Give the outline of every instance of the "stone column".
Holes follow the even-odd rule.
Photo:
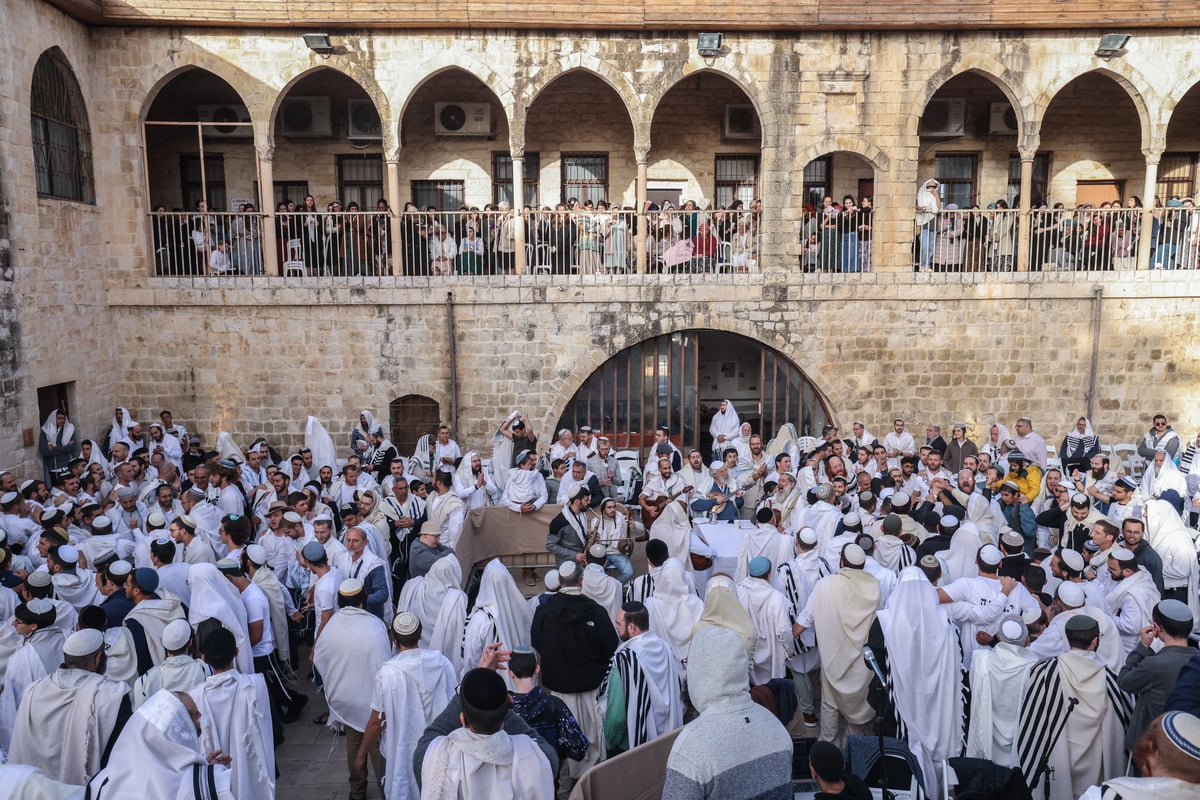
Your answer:
[[[388,153],[386,164],[386,197],[391,213],[389,225],[391,244],[392,275],[397,276],[403,275],[403,268],[401,256],[401,219],[400,215],[403,204],[400,197],[400,186],[398,156],[398,152]]]
[[[648,149],[635,151],[637,167],[636,188],[636,217],[637,233],[635,238],[637,251],[637,274],[643,274],[647,273],[648,259],[647,247],[648,219],[645,211],[647,196],[648,174]]]
[[[515,272],[519,275],[526,274],[527,266],[525,235],[525,220],[521,210],[523,206],[523,184],[524,180],[523,169],[523,148],[511,150],[513,197],[512,205],[515,245]]]
[[[264,274],[277,276],[281,274],[282,266],[278,258],[278,251],[273,184],[273,146],[261,146],[256,148],[256,156],[259,180],[259,207],[263,216],[260,219]]]
[[[1141,270],[1149,270],[1151,258],[1151,234],[1153,222],[1153,208],[1157,179],[1157,171],[1162,152],[1162,148],[1142,150],[1146,160],[1146,167],[1143,192],[1143,206],[1140,217],[1140,234],[1138,240],[1138,247],[1136,269]]]
[[[1031,253],[1031,198],[1033,169],[1036,153],[1035,149],[1022,148],[1020,152],[1021,162],[1021,176],[1020,181],[1017,252],[1016,267],[1018,271],[1028,271],[1030,267],[1029,261]]]

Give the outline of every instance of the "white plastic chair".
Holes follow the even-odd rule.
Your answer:
[[[290,275],[295,275],[301,277],[307,277],[307,267],[303,259],[303,245],[301,239],[289,239],[286,244],[286,256],[283,265],[283,275],[286,277]]]

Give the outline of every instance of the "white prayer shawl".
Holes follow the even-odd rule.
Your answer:
[[[572,473],[572,470],[568,470],[560,480],[558,491],[553,501],[564,506],[568,505],[570,501],[570,494],[576,486],[582,485],[587,487],[589,481],[597,475],[585,469],[585,474],[582,480],[575,480]]]
[[[104,675],[112,680],[120,682],[132,687],[134,681],[138,676],[138,669],[136,649],[132,634],[128,629],[122,626],[117,626],[104,631],[106,658]]]
[[[755,624],[756,632],[756,642],[751,667],[751,680],[754,685],[765,684],[773,678],[782,678],[786,673],[786,662],[794,653],[794,640],[787,598],[767,581],[760,578],[747,578],[738,582],[736,590],[739,601]]]
[[[1119,581],[1110,581],[1108,591],[1105,598],[1107,610],[1112,617],[1119,632],[1123,651],[1122,661],[1137,646],[1141,629],[1152,622],[1151,613],[1161,598],[1152,577],[1145,567],[1139,567],[1134,574]]]
[[[1186,477],[1177,467],[1169,455],[1164,458],[1163,466],[1156,468],[1152,459],[1147,463],[1140,487],[1142,496],[1148,500],[1160,497],[1163,492],[1170,490],[1175,490],[1181,499],[1189,498]]]
[[[1053,769],[1050,781],[1050,800],[1075,800],[1091,785],[1123,772],[1126,764],[1123,743],[1132,708],[1131,699],[1118,688],[1115,674],[1087,652],[1075,650],[1033,667],[1021,709],[1018,751],[1021,771],[1030,785],[1043,754],[1050,750],[1049,764]],[[1079,700],[1056,745],[1051,749],[1051,737],[1061,727],[1070,696]],[[1030,788],[1035,797],[1042,796],[1044,777]]]
[[[9,761],[39,767],[50,777],[65,783],[83,786],[100,768],[100,761],[116,724],[121,702],[128,690],[127,685],[110,680],[100,675],[77,669],[58,669],[27,688],[21,700],[17,715]]]
[[[514,470],[512,466],[513,450],[513,442],[498,430],[492,436],[493,452],[490,467],[493,477],[498,488],[503,491],[507,484],[509,474]]]
[[[254,674],[252,648],[249,638],[246,611],[237,589],[221,575],[213,564],[203,563],[192,565],[189,572],[193,603],[189,608],[189,621],[194,631],[206,619],[215,619],[234,634],[238,650],[236,661],[237,670],[245,675]]]
[[[413,612],[422,622],[421,647],[440,651],[454,667],[456,675],[461,673],[463,636],[465,628],[467,597],[459,588],[461,581],[461,567],[455,555],[448,555],[436,561],[425,576],[410,580],[404,584],[397,605],[398,610]]]
[[[988,428],[988,439],[980,449],[980,452],[988,453],[991,457],[994,463],[1000,460],[1002,456],[1001,451],[1001,445],[1011,437],[1006,426],[995,420]],[[997,428],[997,436],[994,442],[991,438],[991,427]]]
[[[33,634],[9,657],[0,694],[0,750],[9,751],[16,726],[18,709],[22,697],[29,686],[51,674],[61,661],[61,648],[63,639],[59,631],[47,629]],[[34,641],[35,637],[44,642],[56,644],[59,656],[56,661],[47,664]]]
[[[867,692],[872,675],[861,654],[877,612],[879,593],[878,580],[861,570],[844,568],[818,582],[799,622],[806,627],[814,626],[822,660],[821,677],[823,694],[851,724],[866,724],[874,718],[874,712],[867,701]]]
[[[143,628],[147,645],[153,664],[157,666],[165,660],[166,652],[161,640],[164,629],[172,621],[185,618],[181,601],[174,598],[149,598],[140,602],[129,611],[126,618],[137,621]],[[199,624],[197,606],[190,606],[193,627]],[[229,623],[223,618],[218,619],[228,627]],[[227,580],[220,576],[222,581],[228,584]],[[193,592],[197,589],[193,581]]]
[[[974,655],[970,672],[971,712],[966,750],[967,757],[988,759],[1003,767],[1018,766],[1016,746],[1019,715],[1030,671],[1038,659],[1022,646],[1001,642],[993,648],[982,649]]]
[[[817,535],[818,546],[822,548],[835,536],[839,524],[842,520],[841,512],[831,504],[823,501],[818,501],[804,511],[804,521],[802,526],[811,527]],[[840,553],[836,556],[840,559]]]
[[[474,733],[465,728],[458,728],[449,735],[435,739],[426,752],[422,767],[422,800],[456,800],[463,797],[472,800],[554,800],[554,780],[548,759],[527,735],[511,736],[502,730],[489,736]]]
[[[622,601],[623,587],[617,579],[607,575],[604,571],[604,566],[597,564],[589,564],[583,571],[581,587],[583,595],[589,597],[603,607],[615,625],[617,611],[621,608]]]
[[[940,778],[947,760],[960,753],[963,739],[962,667],[953,627],[939,603],[937,591],[918,567],[907,567],[901,573],[896,587],[878,618],[884,637],[897,714],[905,724],[909,748],[921,764],[926,780],[926,791],[935,796],[939,795]]]
[[[916,561],[915,551],[898,537],[888,534],[879,536],[876,540],[873,556],[878,563],[893,573],[897,574],[905,567],[914,565]],[[837,552],[832,552],[827,548],[824,556],[832,563],[840,562],[840,547]],[[977,570],[972,569],[970,574],[977,574]]]
[[[803,525],[803,521],[806,515],[805,493],[796,487],[783,499],[774,503],[773,507],[780,515],[780,524],[788,534],[794,536]],[[811,469],[806,467],[801,472],[807,471],[811,473]]]
[[[234,669],[211,676],[189,692],[201,712],[201,750],[206,753],[219,750],[231,756],[233,795],[240,800],[244,798],[273,798],[275,794],[275,762],[270,705],[265,680],[261,675],[240,673]]]
[[[70,422],[69,418],[66,418],[61,430],[62,432],[61,442],[58,438],[60,429],[56,422],[58,411],[56,410],[50,412],[41,429],[46,436],[48,446],[65,445],[73,440],[75,432],[75,426]]]
[[[197,777],[207,784],[209,769],[217,786],[217,795],[213,800],[231,800],[231,770],[220,765],[208,766],[205,754],[200,752],[200,741],[187,710],[179,699],[168,691],[156,695],[130,718],[113,748],[107,766],[90,782],[91,796],[111,800],[140,800],[145,797],[161,800],[197,800],[194,784]]]
[[[486,646],[493,643],[502,643],[504,651],[529,644],[533,612],[509,572],[498,559],[493,559],[484,569],[475,603],[466,622],[463,644],[462,674],[476,666]],[[512,679],[504,669],[500,673],[508,685]]]
[[[691,523],[687,512],[677,500],[668,503],[659,517],[654,521],[649,532],[650,537],[662,540],[667,545],[668,557],[675,558],[685,565],[690,565],[690,547]]]
[[[465,513],[475,509],[491,506],[501,494],[493,477],[487,469],[481,466],[481,473],[484,479],[483,487],[478,486],[476,477],[471,467],[474,457],[479,454],[473,451],[464,456],[459,467],[454,474],[452,491],[459,497],[463,504]]]
[[[96,440],[90,439],[85,441],[91,444],[90,456],[86,466],[88,469],[92,463],[97,463],[102,466],[104,478],[112,478],[112,468],[110,463],[104,454],[104,451]]]
[[[794,622],[806,606],[818,581],[835,571],[816,548],[796,554],[794,558],[780,566],[775,573],[781,583],[781,588],[790,605],[790,618]],[[788,666],[795,672],[810,672],[820,666],[820,655],[816,645],[815,629],[808,628],[795,641],[796,654],[788,660]]]
[[[782,592],[783,578],[777,570],[792,558],[795,551],[792,538],[779,532],[771,525],[758,525],[745,533],[740,544],[735,577],[739,581],[749,576],[748,565],[751,560],[758,557],[767,558],[771,565],[771,584]]]
[[[116,415],[113,416],[109,432],[106,451],[111,453],[113,445],[123,440],[127,437],[128,431],[132,428],[134,421],[126,408],[122,407],[117,407],[121,414],[121,419],[119,422]]]
[[[713,491],[714,479],[706,465],[702,465],[699,471],[693,470],[690,463],[685,463],[679,473],[684,484],[693,487],[693,491],[690,496],[692,500],[706,499],[709,492]]]
[[[535,470],[514,469],[509,472],[508,479],[501,498],[501,504],[506,506],[515,511],[519,511],[522,504],[531,503],[540,507],[547,502],[548,496],[544,477]]]
[[[1072,617],[1083,613],[1099,623],[1100,638],[1096,656],[1105,666],[1114,671],[1120,669],[1124,660],[1124,653],[1116,626],[1112,619],[1105,611],[1090,605],[1085,605],[1078,608],[1064,610],[1055,616],[1040,636],[1028,645],[1028,651],[1040,660],[1050,659],[1068,652],[1069,648],[1065,630],[1066,622]]]
[[[211,668],[205,663],[186,654],[167,657],[162,664],[152,668],[134,682],[131,693],[132,704],[135,709],[145,703],[159,691],[164,689],[174,692],[187,692],[203,683],[211,673]]]
[[[269,603],[272,631],[276,632],[276,653],[280,662],[286,664],[290,663],[290,648],[283,632],[288,631],[288,619],[284,596],[285,589],[281,586],[277,577],[272,570],[259,568],[251,578],[252,582],[262,590]]]
[[[384,606],[383,619],[390,619],[393,615],[393,588],[387,563],[385,559],[372,550],[370,545],[373,528],[361,524],[359,528],[368,534],[368,546],[357,561],[351,559],[349,565],[349,571],[345,574],[344,578],[355,578],[366,582],[366,578],[378,569],[383,569],[384,581],[388,596]]]
[[[620,677],[626,704],[626,722],[629,748],[640,746],[682,726],[684,709],[681,697],[680,684],[674,653],[670,645],[652,632],[645,632],[621,643],[613,657],[612,668]]]
[[[1146,523],[1146,540],[1162,560],[1162,572],[1165,589],[1186,587],[1189,606],[1196,624],[1195,630],[1200,630],[1200,567],[1197,562],[1197,546],[1193,539],[1192,531],[1186,527],[1179,515],[1166,500],[1150,500],[1142,512]]]
[[[246,459],[242,451],[236,444],[230,434],[223,431],[219,431],[217,439],[217,445],[218,457],[221,459],[234,459],[241,463],[245,463]]]
[[[440,652],[421,649],[401,651],[382,665],[374,678],[372,708],[380,713],[385,722],[381,744],[381,752],[386,761],[387,773],[384,777],[385,796],[390,800],[419,800],[420,793],[412,767],[413,755],[418,741],[426,728],[453,698],[458,679],[450,663]]]
[[[1175,800],[1188,797],[1197,791],[1197,784],[1173,777],[1118,777],[1090,787],[1079,800]]]
[[[83,788],[53,780],[34,767],[15,763],[0,763],[0,796],[9,800],[81,800]]]
[[[332,728],[339,722],[358,732],[365,731],[370,715],[370,695],[362,690],[371,683],[379,669],[391,656],[391,648],[383,622],[376,616],[362,609],[347,607],[337,611],[324,627],[314,647],[314,666],[321,674],[329,710],[329,724]]]
[[[649,617],[650,630],[670,645],[674,654],[681,679],[686,676],[686,662],[694,630],[703,613],[704,603],[686,583],[687,574],[682,565],[676,559],[667,559],[659,569],[650,595],[644,601]]]
[[[733,446],[733,441],[739,437],[741,422],[732,402],[728,400],[724,400],[726,411],[722,412],[718,409],[711,420],[709,431],[713,439],[714,449],[724,449]],[[721,436],[726,437],[724,442],[718,441]]]
[[[94,572],[77,567],[75,572],[62,572],[52,576],[55,595],[60,599],[69,603],[77,609],[96,604],[103,600],[96,587]]]
[[[438,533],[439,544],[454,548],[462,531],[462,527],[466,510],[463,502],[452,490],[444,494],[431,496],[428,501],[428,519],[422,527],[422,534]]]
[[[971,577],[978,574],[976,560],[978,552],[983,543],[977,528],[973,523],[964,522],[952,536],[949,549],[939,554],[945,566],[944,583],[948,584],[965,577]]]

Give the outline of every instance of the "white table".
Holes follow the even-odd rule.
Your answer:
[[[724,573],[734,578],[742,540],[746,534],[746,529],[754,525],[746,520],[736,522],[698,522],[693,525],[693,534],[703,537],[713,552],[713,566],[708,570],[694,573],[697,589],[702,597],[708,578],[713,574]]]

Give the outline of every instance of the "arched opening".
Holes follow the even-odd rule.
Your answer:
[[[645,340],[619,352],[594,371],[567,404],[555,428],[591,425],[599,435],[608,436],[615,450],[645,450],[652,444],[655,427],[667,426],[672,441],[682,448],[699,447],[706,455],[712,448],[709,423],[724,399],[732,402],[742,421],[750,423],[754,431],[769,440],[784,423],[793,423],[800,435],[817,435],[831,416],[818,389],[798,367],[780,352],[739,334],[709,330],[686,330]]]
[[[748,270],[759,265],[757,217],[750,209],[758,197],[762,132],[760,118],[750,98],[736,83],[720,73],[701,71],[680,80],[667,91],[655,108],[651,128],[652,149],[647,171],[647,200],[663,210],[651,219],[650,235],[651,260],[663,268],[683,271]],[[699,228],[708,222],[707,237]],[[690,255],[689,261],[677,260]]]
[[[425,435],[435,435],[441,420],[440,407],[436,400],[422,395],[405,395],[391,401],[389,405],[390,439],[400,453],[407,458],[414,453],[420,438]]]
[[[837,151],[814,158],[804,167],[803,210],[801,229],[801,267],[804,272],[871,272],[872,266],[874,168],[870,161],[856,153]]]
[[[1183,269],[1196,269],[1200,260],[1200,249],[1193,243],[1190,226],[1200,183],[1198,173],[1200,169],[1200,84],[1196,84],[1188,91],[1174,108],[1167,129],[1165,150],[1159,164],[1155,192],[1165,205],[1160,214],[1161,231],[1156,240],[1156,249],[1166,247],[1170,251],[1157,252],[1151,262]]]
[[[352,78],[332,68],[319,68],[297,80],[279,102],[272,123],[274,145],[272,201],[276,214],[275,224],[279,262],[284,265],[284,274],[317,275],[374,275],[390,273],[390,237],[381,115],[365,89]]]
[[[262,274],[262,260],[257,218],[247,219],[236,213],[257,208],[257,166],[251,119],[241,96],[227,81],[201,68],[187,68],[176,75],[161,88],[148,109],[144,126],[147,178],[152,214],[151,231],[156,275],[186,275],[228,273]]]
[[[913,257],[916,270],[951,271],[1009,271],[1016,267],[1017,213],[1021,187],[1021,161],[1017,146],[1021,120],[1009,97],[991,75],[969,70],[950,79],[937,90],[924,107],[917,129],[919,140],[918,184],[936,179],[937,208],[917,212]],[[1044,197],[1049,156],[1039,153],[1033,176],[1033,198]]]
[[[61,51],[56,46],[42,53],[34,68],[30,96],[31,126],[37,193],[42,196],[88,203],[95,203],[90,130],[85,103],[73,70]]]
[[[402,198],[410,204],[402,220],[400,257],[406,275],[431,273],[431,246],[444,250],[453,247],[453,253],[445,267],[455,272],[492,274],[511,271],[514,265],[492,246],[501,221],[495,211],[499,202],[513,203],[513,165],[510,153],[508,120],[499,98],[482,80],[461,68],[452,68],[427,78],[409,99],[401,119],[399,165]],[[525,153],[522,203],[536,205],[539,195],[539,152]],[[435,227],[445,227],[445,238]]]

